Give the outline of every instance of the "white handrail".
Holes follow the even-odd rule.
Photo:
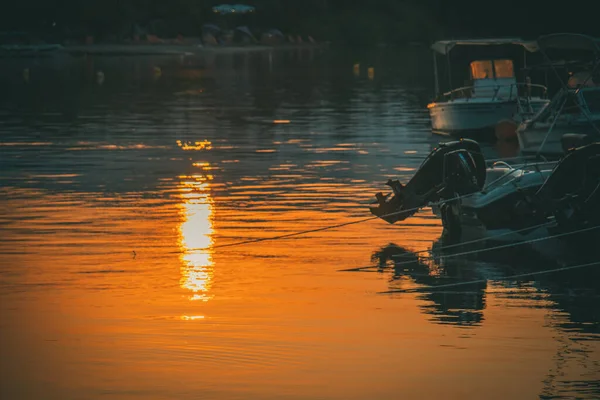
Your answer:
[[[495,99],[500,89],[504,87],[509,87],[510,91],[509,98],[512,98],[512,91],[514,86],[517,90],[518,95],[518,87],[536,88],[540,88],[543,92],[541,98],[546,98],[548,90],[545,85],[521,82],[519,83],[513,83],[509,84],[489,86],[495,88],[495,94],[492,99]],[[463,86],[444,93],[442,93],[442,97],[448,97],[450,96],[454,98],[453,94],[454,95],[457,93],[464,92],[468,90],[472,91],[478,88],[474,86]],[[529,93],[528,96],[524,96],[527,98],[532,98],[531,93]],[[518,98],[522,96],[517,96]]]

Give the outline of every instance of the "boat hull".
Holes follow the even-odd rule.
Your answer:
[[[464,217],[460,219],[461,233],[450,240],[446,238],[442,241],[444,245],[458,246],[454,251],[469,253],[476,250],[503,255],[507,252],[515,254],[528,253],[534,253],[544,258],[551,259],[556,259],[575,254],[585,255],[596,254],[600,257],[600,249],[589,245],[600,241],[600,227],[596,229],[586,229],[570,231],[559,231],[554,224],[537,227],[525,232],[508,229],[488,229],[476,220]]]
[[[428,106],[431,122],[431,126],[434,133],[453,136],[471,132],[484,131],[493,131],[497,123],[503,120],[511,120],[518,121],[522,118],[519,117],[517,102],[513,100],[509,101],[494,101],[483,99],[472,99],[468,100],[462,99],[445,102],[433,103]],[[540,110],[549,101],[544,99],[530,101],[534,113]]]
[[[549,133],[551,123],[539,123],[535,125],[525,124],[521,124],[517,131],[520,152],[524,155],[534,155],[539,154],[547,158],[559,158],[565,154],[565,151],[562,144],[562,139],[564,135],[568,134],[587,135],[598,140],[600,137],[599,133],[587,122],[572,124],[556,124]]]

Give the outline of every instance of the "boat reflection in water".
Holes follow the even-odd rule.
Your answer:
[[[544,308],[548,310],[547,316],[548,326],[555,331],[554,337],[557,347],[553,363],[544,380],[540,398],[574,398],[580,396],[600,398],[599,362],[591,357],[600,335],[600,310],[597,306],[600,295],[600,270],[597,265],[576,269],[545,273],[552,269],[598,262],[597,254],[592,248],[588,253],[570,254],[563,258],[550,260],[530,251],[517,248],[487,251],[483,245],[458,245],[451,248],[445,247],[442,241],[435,241],[429,253],[415,253],[395,244],[389,244],[371,254],[379,273],[391,272],[390,291],[414,291],[422,302],[421,311],[432,316],[431,321],[440,324],[451,324],[460,327],[477,327],[483,325],[486,302],[506,301],[519,307]],[[524,274],[532,275],[512,278],[511,276]]]
[[[592,306],[592,300],[600,297],[600,270],[593,265],[587,267],[549,273],[545,271],[571,266],[598,262],[597,253],[593,248],[587,253],[571,254],[551,260],[525,248],[521,249],[517,245],[508,252],[505,248],[491,251],[481,243],[467,245],[444,245],[442,240],[434,242],[429,254],[412,252],[395,244],[389,244],[374,252],[371,258],[376,263],[380,272],[392,270],[390,289],[417,291],[422,299],[434,304],[430,306],[423,306],[426,313],[435,315],[434,322],[468,325],[480,324],[483,320],[486,293],[499,294],[496,288],[510,288],[528,286],[541,294],[546,304],[551,300],[553,309],[558,308],[569,315],[569,321],[560,321],[560,326],[579,329],[583,332],[600,334],[600,310]],[[529,275],[512,279],[512,275]],[[434,288],[439,285],[446,286],[438,290]]]
[[[391,267],[393,271],[391,289],[411,289],[423,286],[435,286],[464,281],[480,280],[481,276],[477,269],[472,268],[457,259],[446,260],[439,263],[427,257],[423,257],[395,244],[389,244],[372,255],[372,260],[378,263],[380,270]],[[438,290],[425,293],[419,293],[419,298],[425,302],[421,309],[427,314],[431,314],[433,322],[445,324],[454,324],[464,326],[478,325],[484,320],[483,311],[485,307],[485,291],[488,284],[484,281],[467,287],[451,288],[447,290]]]

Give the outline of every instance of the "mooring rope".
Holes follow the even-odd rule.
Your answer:
[[[317,228],[269,237],[251,239],[207,247],[201,248],[193,248],[185,250],[187,251],[197,251],[213,249],[217,248],[230,247],[248,244],[266,241],[284,239],[311,233],[320,232],[365,222],[380,218],[383,218],[405,213],[409,213],[420,210],[420,209],[444,204],[449,202],[466,198],[479,193],[480,192],[475,192],[469,194],[439,201],[421,206],[415,207],[408,209],[397,211],[379,216],[374,216],[353,221]]]
[[[260,242],[265,241],[272,240],[276,240],[283,239],[306,234],[329,230],[333,229],[361,223],[375,219],[380,218],[376,216],[365,218],[360,220],[343,223],[307,230],[295,232],[290,233],[276,236],[261,238],[250,239],[231,243],[227,243],[213,246],[208,248],[200,248],[190,249],[187,251],[205,250],[217,248],[229,247]]]
[[[451,248],[465,246],[496,239],[497,238],[526,231],[535,229],[553,224],[555,222],[551,221],[513,231],[504,232],[499,234],[472,240],[471,241],[461,242],[440,247],[436,251],[444,251]],[[350,272],[382,267],[379,265],[369,265],[369,266],[341,269],[337,272]],[[406,257],[408,255],[417,255],[425,253],[432,253],[431,248],[426,250],[422,250],[400,255],[392,256],[394,258]],[[436,257],[433,256],[429,257],[423,258],[420,260],[426,261],[434,259]],[[409,264],[417,261],[412,260],[405,262]],[[397,265],[404,265],[404,262],[394,264]]]
[[[379,216],[374,216],[358,220],[311,229],[273,236],[260,238],[248,239],[230,243],[226,243],[202,248],[195,248],[187,249],[186,252],[199,251],[219,248],[232,247],[268,241],[278,240],[290,238],[307,234],[325,231],[347,226],[367,222],[376,219],[389,217],[401,214],[416,212],[423,208],[430,207],[440,206],[446,203],[464,199],[481,193],[480,191],[441,200],[437,202],[430,202],[426,204],[408,209],[404,209]],[[504,179],[519,169],[516,168],[487,184],[487,188]],[[487,160],[487,162],[506,160],[506,159],[497,159]],[[514,157],[514,159],[522,159],[528,157]],[[521,166],[527,166],[527,164],[521,164]]]
[[[566,232],[554,235],[551,235],[533,239],[522,241],[515,243],[511,243],[480,249],[473,250],[445,255],[442,256],[445,258],[449,258],[462,256],[496,250],[513,247],[525,244],[529,244],[546,240],[558,238],[585,232],[600,228],[600,225],[596,225],[596,226],[580,229],[579,230]],[[411,260],[409,261],[401,262],[394,265],[397,266],[413,263],[415,262]],[[431,256],[426,258],[426,260],[431,260],[435,259],[435,256]]]
[[[384,218],[401,214],[416,212],[423,208],[429,207],[440,206],[446,203],[464,199],[482,193],[480,192],[475,192],[464,195],[458,196],[448,199],[444,199],[437,202],[431,202],[424,205],[392,212],[390,213],[379,216],[374,216],[353,221],[317,228],[268,237],[243,240],[241,241],[201,248],[194,248],[188,249],[185,251],[200,251],[218,248],[231,247],[267,241],[285,239],[312,233],[330,230],[351,225],[362,223],[380,218]],[[486,185],[490,186],[503,179],[505,179],[506,174]]]
[[[506,276],[501,278],[487,279],[483,279],[460,282],[431,286],[414,288],[400,289],[395,289],[379,292],[376,294],[390,294],[403,293],[426,292],[436,290],[482,283],[485,283],[490,280],[495,281],[515,279],[529,276],[540,275],[563,271],[583,268],[595,265],[600,265],[600,261],[593,262],[545,270]]]

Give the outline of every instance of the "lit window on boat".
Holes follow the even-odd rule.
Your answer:
[[[480,60],[471,62],[470,66],[472,79],[489,79],[514,78],[514,72],[513,61],[508,59],[501,59],[499,60]]]
[[[514,77],[514,73],[513,60],[504,59],[502,60],[494,60],[495,76],[497,78],[510,78]]]
[[[472,79],[493,79],[493,75],[492,68],[493,68],[491,60],[482,60],[480,61],[474,61],[470,63],[471,69],[471,73]]]

